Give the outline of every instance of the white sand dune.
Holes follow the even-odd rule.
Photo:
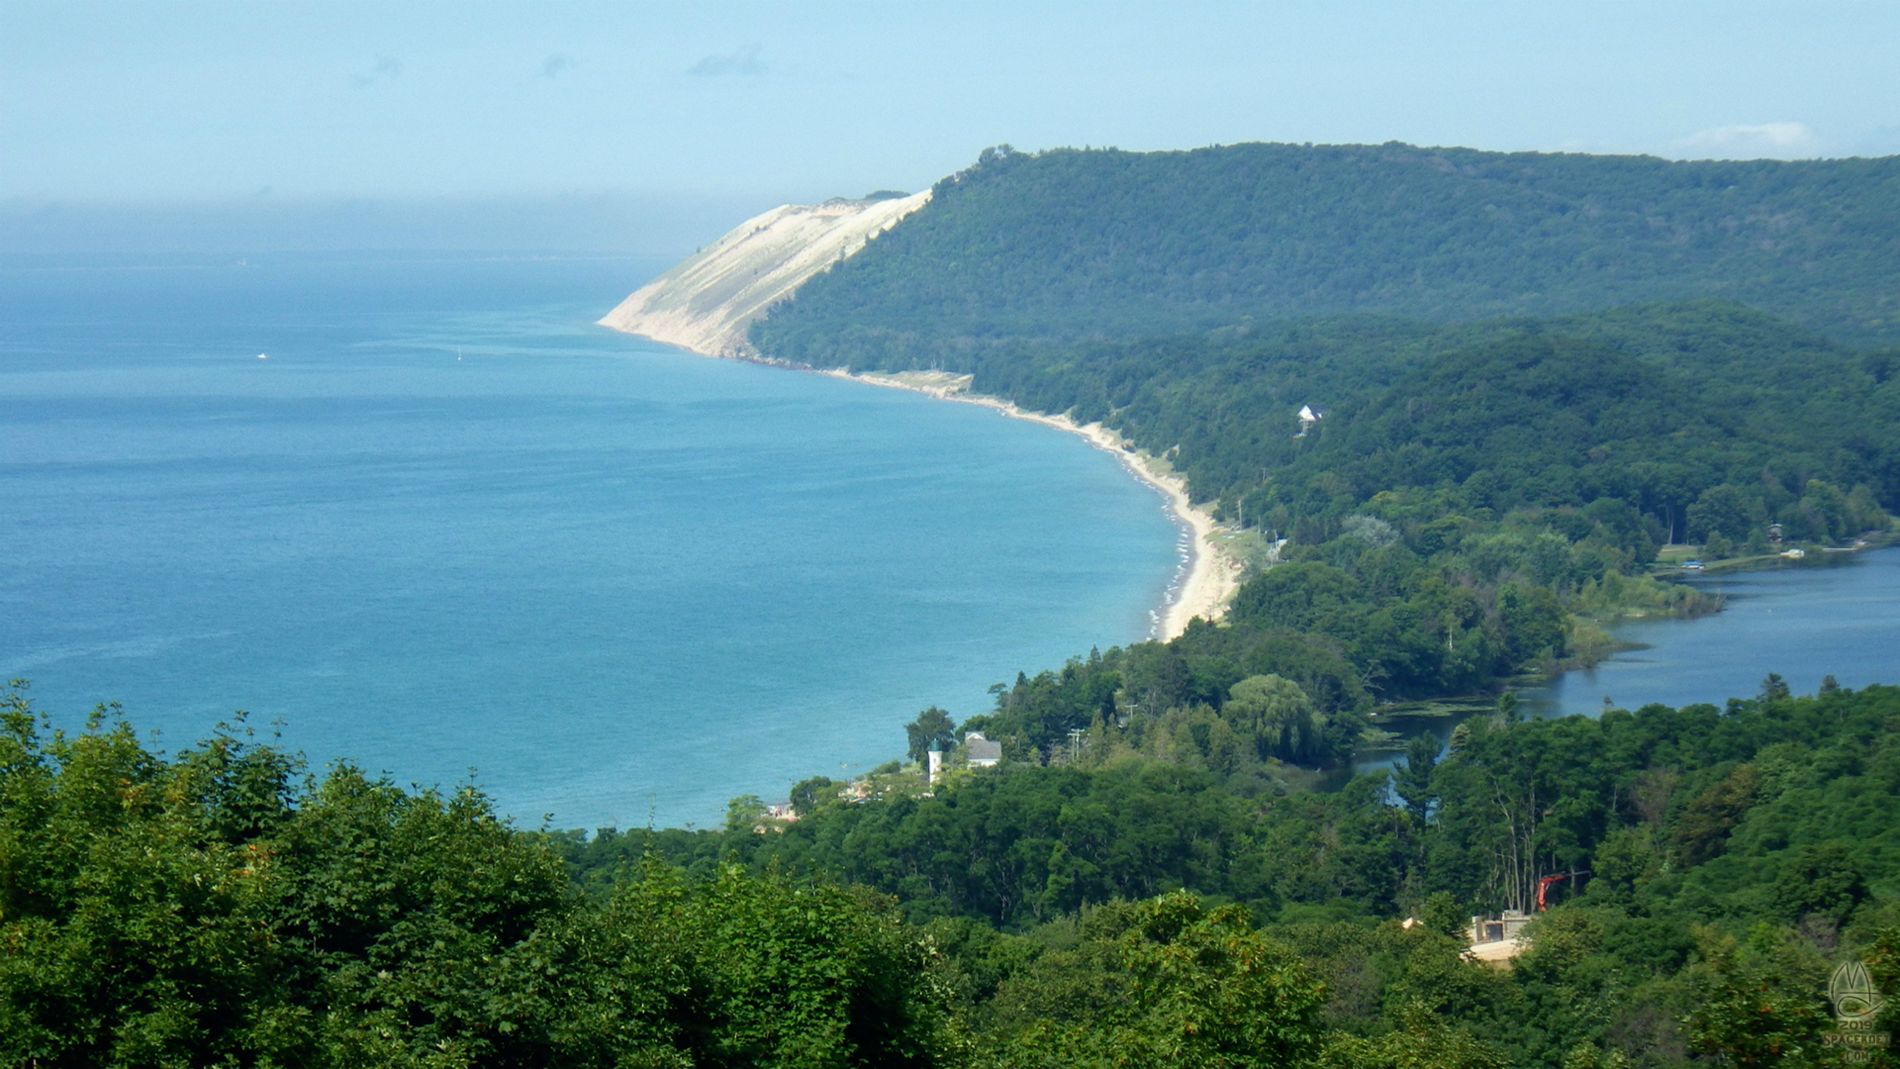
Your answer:
[[[713,357],[756,357],[745,336],[748,325],[814,275],[862,249],[865,244],[929,201],[929,191],[905,197],[871,201],[832,200],[813,206],[784,205],[754,217],[634,293],[598,322],[603,325]]]

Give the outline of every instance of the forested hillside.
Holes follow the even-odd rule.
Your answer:
[[[937,184],[931,204],[849,261],[809,283],[753,333],[766,353],[821,366],[889,359],[952,362],[960,347],[998,337],[1178,334],[1254,319],[1367,312],[1441,321],[1552,314],[1693,297],[1741,301],[1843,338],[1892,341],[1900,329],[1900,160],[1671,162],[1653,158],[1486,152],[1415,147],[1250,144],[1177,152],[988,150],[978,164]]]
[[[896,1066],[1558,1067],[1837,1064],[1826,977],[1841,956],[1863,959],[1887,1008],[1869,1027],[1891,1032],[1900,988],[1900,848],[1887,807],[1900,779],[1900,692],[1884,686],[1794,699],[1770,677],[1758,698],[1715,706],[1611,712],[1596,720],[1470,722],[1444,757],[1420,748],[1397,774],[1397,806],[1367,777],[1336,793],[1289,791],[1261,780],[1251,762],[1177,750],[1157,755],[1113,735],[1091,743],[1069,767],[958,771],[930,797],[858,804],[821,792],[790,827],[563,836],[516,830],[497,820],[477,793],[409,792],[343,764],[315,778],[283,752],[231,731],[169,756],[150,751],[112,714],[76,736],[51,732],[16,690],[0,708],[0,1059],[9,1065]],[[1461,926],[1475,903],[1527,904],[1540,872],[1576,873],[1531,928],[1531,947],[1506,972],[1465,959]]]
[[[1118,985],[1101,952],[1131,915],[1126,899],[1188,890],[1208,901],[1242,903],[1267,941],[1293,952],[1322,986],[1316,1020],[1330,1029],[1325,1064],[1439,1066],[1836,1065],[1826,976],[1841,957],[1862,957],[1887,992],[1900,980],[1900,841],[1885,816],[1900,779],[1900,692],[1888,686],[1794,698],[1771,676],[1756,697],[1716,706],[1608,711],[1601,717],[1515,723],[1508,712],[1468,722],[1441,758],[1435,743],[1415,748],[1394,776],[1397,805],[1367,776],[1336,792],[1263,789],[1258,765],[1213,743],[1196,752],[1192,730],[1157,751],[1115,730],[1094,738],[1063,768],[1010,767],[957,773],[931,797],[862,804],[823,794],[799,822],[767,831],[633,833],[567,841],[582,878],[605,891],[613,875],[656,853],[710,875],[719,861],[867,884],[885,891],[957,961],[963,1011],[978,1024],[979,1050],[1023,1064],[1108,1064],[1039,1047],[1059,1035],[1089,1051],[1065,1026],[1114,1020]],[[1566,873],[1531,932],[1531,949],[1506,973],[1462,959],[1464,922],[1477,903],[1534,910],[1539,877]],[[1200,957],[1207,992],[1224,978],[1225,958]],[[1303,1064],[1297,1056],[1207,1064]],[[1284,990],[1273,1005],[1282,1014],[1303,1002]]]
[[[1294,521],[1351,511],[1383,491],[1467,487],[1476,508],[1583,505],[1608,496],[1627,502],[1655,521],[1663,538],[1684,535],[1684,512],[1703,492],[1723,483],[1745,484],[1767,523],[1772,506],[1760,485],[1765,468],[1798,497],[1808,478],[1865,486],[1880,501],[1900,499],[1900,441],[1882,430],[1900,423],[1900,350],[1858,350],[1741,306],[1716,301],[1647,305],[1555,319],[1513,319],[1447,326],[1363,317],[1300,320],[1243,326],[1202,335],[1124,340],[1018,342],[970,351],[957,369],[974,373],[974,389],[1116,427],[1139,448],[1170,457],[1200,499],[1216,501],[1229,519],[1289,532]],[[1296,414],[1309,403],[1328,415],[1302,437]]]

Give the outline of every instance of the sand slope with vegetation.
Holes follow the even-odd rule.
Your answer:
[[[907,196],[858,200],[832,199],[817,205],[783,205],[752,218],[626,298],[598,323],[710,356],[756,357],[746,338],[747,327],[771,306],[786,297],[813,276],[861,250],[872,239],[930,200],[929,191]]]

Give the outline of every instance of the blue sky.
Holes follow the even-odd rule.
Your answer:
[[[0,210],[75,215],[181,203],[282,209],[363,199],[458,204],[557,205],[577,219],[593,213],[668,221],[680,234],[784,201],[922,186],[970,162],[985,145],[1177,148],[1252,140],[1456,144],[1487,148],[1715,156],[1883,155],[1900,152],[1899,3],[1822,0],[1692,2],[1088,3],[627,2],[617,3],[96,3],[83,0],[10,0],[0,6]]]

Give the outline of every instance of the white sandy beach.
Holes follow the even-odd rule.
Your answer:
[[[1079,424],[1067,416],[1031,412],[1000,398],[968,393],[969,376],[924,372],[896,375],[849,372],[837,368],[820,374],[876,386],[920,392],[936,398],[986,407],[1010,418],[1037,423],[1081,436],[1092,444],[1115,455],[1134,476],[1162,492],[1177,523],[1191,534],[1189,559],[1162,612],[1158,638],[1171,639],[1183,633],[1192,619],[1218,620],[1224,614],[1239,584],[1242,568],[1215,537],[1222,530],[1211,513],[1193,505],[1184,479],[1153,458],[1131,448],[1120,436],[1099,423]]]

